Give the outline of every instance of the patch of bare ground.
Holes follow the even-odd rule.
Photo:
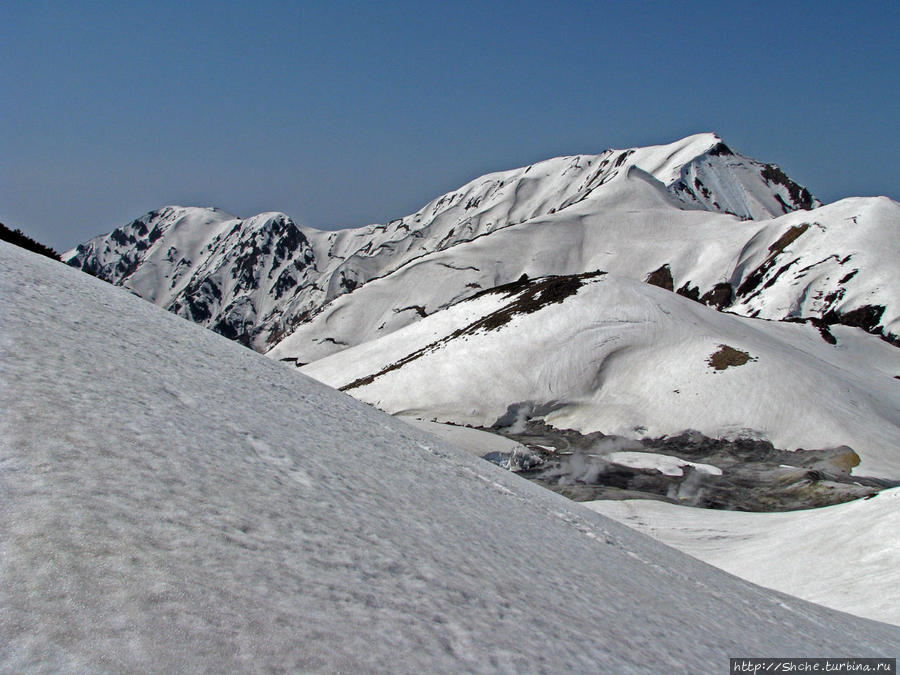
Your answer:
[[[746,352],[734,348],[727,345],[719,345],[718,350],[711,355],[706,362],[715,370],[721,371],[729,367],[735,367],[743,365],[751,361],[756,361],[757,359]]]
[[[670,268],[668,264],[665,264],[660,267],[649,274],[645,280],[648,284],[657,286],[666,290],[674,291],[674,280]]]

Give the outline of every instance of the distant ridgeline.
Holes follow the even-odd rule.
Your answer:
[[[858,327],[900,346],[900,283],[891,272],[900,253],[894,233],[900,220],[900,204],[886,198],[848,198],[825,206],[776,166],[738,154],[713,133],[701,133],[664,145],[554,158],[519,168],[487,174],[430,201],[414,213],[386,223],[336,231],[305,227],[279,211],[239,218],[214,208],[165,206],[62,254],[68,263],[258,351],[303,365],[392,333],[491,288],[526,279],[577,275],[598,271],[655,285],[727,313],[768,320],[811,323],[829,343],[836,339],[829,326],[842,324]]]
[[[60,255],[53,249],[42,244],[27,236],[19,229],[11,230],[1,222],[0,225],[0,239],[34,252],[60,261]]]

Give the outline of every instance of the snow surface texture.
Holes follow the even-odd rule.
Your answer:
[[[0,668],[5,670],[106,671],[364,670],[420,671],[719,671],[736,655],[895,656],[900,630],[768,591],[723,573],[483,461],[106,284],[0,242],[0,461]]]
[[[723,313],[650,285],[607,275],[583,279],[574,293],[536,308],[544,294],[573,285],[573,278],[540,279],[462,302],[405,328],[305,366],[301,371],[389,412],[488,428],[512,412],[544,420],[553,427],[639,438],[674,435],[691,428],[715,438],[749,436],[765,438],[784,449],[851,446],[863,460],[853,473],[900,480],[900,383],[893,376],[900,372],[900,349],[854,328],[834,326],[837,345],[828,344],[811,325],[756,320]],[[746,362],[717,370],[710,361],[724,345],[746,356]]]
[[[491,453],[510,453],[528,451],[523,445],[504,436],[462,426],[436,423],[426,421],[411,417],[398,416],[398,418],[415,427],[438,436],[449,443],[478,457]]]
[[[415,213],[383,225],[328,232],[299,226],[282,213],[265,213],[243,220],[214,209],[164,207],[64,254],[65,260],[181,315],[264,352],[294,333],[277,355],[307,362],[399,328],[481,289],[515,280],[521,275],[570,274],[600,268],[642,279],[665,264],[676,287],[709,303],[776,318],[810,316],[860,323],[871,329],[898,332],[895,276],[878,272],[878,260],[896,260],[898,208],[891,200],[846,200],[836,209],[817,209],[820,203],[776,168],[731,152],[714,134],[700,134],[666,145],[556,158],[522,168],[486,175],[434,200]],[[776,245],[794,226],[807,229],[790,247]],[[796,211],[793,221],[776,217]]]
[[[729,511],[712,511],[646,500],[584,502],[586,506],[744,579],[815,602],[866,617],[900,625],[900,492],[900,488],[893,488],[868,499],[817,509],[779,513],[753,513]]]

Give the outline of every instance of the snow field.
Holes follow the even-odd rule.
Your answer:
[[[0,343],[2,370],[0,393],[0,669],[85,671],[264,670],[520,671],[613,669],[619,672],[720,669],[734,653],[894,655],[899,629],[825,609],[751,585],[670,549],[417,430],[87,275],[0,243]]]

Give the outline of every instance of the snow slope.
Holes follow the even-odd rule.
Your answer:
[[[494,453],[506,453],[527,452],[526,448],[521,444],[498,434],[491,433],[463,426],[435,423],[411,417],[398,416],[397,418],[412,426],[437,436],[443,440],[480,458],[487,454]]]
[[[849,327],[835,326],[836,345],[828,344],[811,325],[756,320],[725,314],[650,285],[599,273],[577,277],[549,277],[516,284],[457,304],[384,337],[332,355],[302,368],[303,372],[388,412],[489,428],[511,412],[546,421],[554,427],[637,438],[673,435],[692,428],[714,438],[747,435],[765,438],[782,448],[829,448],[848,444],[862,457],[856,474],[900,479],[900,381],[900,351],[880,339]],[[718,369],[710,361],[725,346],[746,361]]]
[[[755,583],[861,616],[900,625],[900,488],[894,488],[867,499],[811,510],[776,513],[752,513],[732,511],[713,511],[646,500],[584,502],[586,506],[722,569]]]
[[[0,242],[0,480],[0,669],[8,671],[263,671],[268,669],[431,671],[591,670],[711,672],[739,654],[895,656],[900,631],[756,587],[683,555],[251,352],[86,275]]]
[[[208,209],[168,206],[147,214],[107,235],[95,238],[62,255],[63,260],[109,282],[125,287],[146,299],[229,337],[249,344],[256,333],[281,313],[275,308],[288,301],[299,286],[313,284],[318,275],[315,269],[315,252],[304,230],[282,213],[265,213],[243,220],[213,208]]]

